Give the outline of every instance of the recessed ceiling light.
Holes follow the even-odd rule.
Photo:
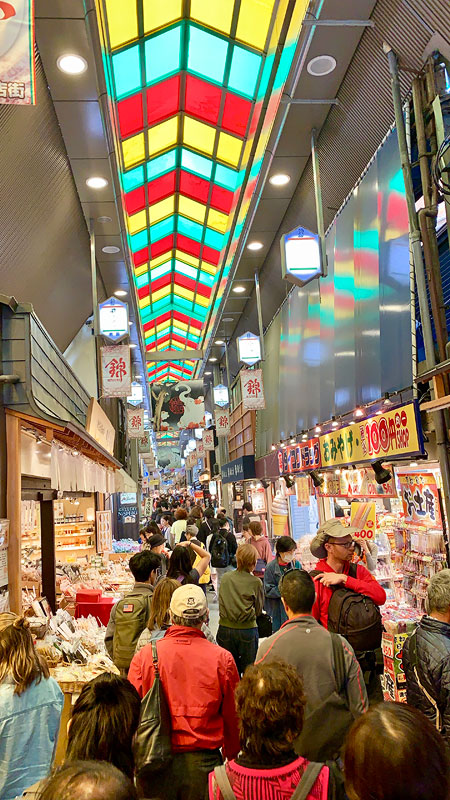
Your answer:
[[[320,55],[310,60],[307,65],[307,72],[313,76],[319,77],[327,75],[334,71],[337,64],[336,60],[333,56],[327,55]]]
[[[255,251],[259,250],[263,248],[263,243],[262,243],[258,241],[253,241],[248,244],[247,247],[250,250]]]
[[[127,292],[124,290],[119,290],[121,289],[114,291],[114,295],[118,297],[123,297],[127,295]]]
[[[116,246],[110,245],[111,246],[106,246],[102,247],[102,252],[103,252],[107,254],[114,254],[120,252],[120,248]]]
[[[206,376],[208,376],[212,375],[212,372],[211,371],[207,371],[203,374]]]
[[[86,71],[88,65],[86,59],[79,55],[73,54],[65,54],[58,57],[57,61],[57,65],[60,70],[67,74],[74,75],[79,75]]]
[[[133,324],[132,320],[131,322],[130,320],[128,324],[130,325],[128,326],[130,326],[134,325]]]
[[[89,188],[98,189],[105,188],[108,184],[108,180],[102,177],[98,176],[92,176],[86,180],[86,184]]]
[[[111,222],[112,222],[112,218],[110,216],[106,216],[99,216],[97,219],[98,222],[104,224]]]
[[[214,344],[217,345],[223,345],[226,343],[222,340],[218,339],[219,340],[215,340]]]
[[[134,343],[130,343],[129,347],[134,349],[135,348],[138,346]]]
[[[275,186],[283,186],[290,182],[290,178],[291,177],[286,174],[280,173],[276,173],[278,174],[274,174],[269,180],[269,183]]]
[[[210,357],[209,360],[211,362],[217,362],[218,359],[215,357]]]
[[[225,323],[234,322],[234,318],[230,317],[225,317],[227,318],[223,318],[223,322]]]
[[[245,287],[240,285],[233,287],[232,291],[235,293],[240,294],[244,293],[245,291]]]

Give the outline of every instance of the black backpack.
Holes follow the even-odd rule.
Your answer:
[[[333,591],[328,610],[328,631],[341,634],[351,644],[356,654],[375,650],[381,646],[383,628],[381,614],[379,608],[373,600],[367,596],[356,592],[344,586],[337,586]],[[349,565],[349,577],[357,578],[357,566],[354,562]],[[316,570],[310,573],[312,577],[323,573]]]
[[[211,566],[215,568],[224,568],[230,565],[230,559],[228,547],[228,543],[226,537],[219,532],[214,534],[210,545],[211,559]]]

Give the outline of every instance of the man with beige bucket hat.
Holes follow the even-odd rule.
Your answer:
[[[311,614],[327,629],[341,634],[352,644],[363,671],[369,698],[374,701],[382,700],[381,686],[377,669],[377,652],[380,648],[382,624],[378,608],[386,602],[386,595],[384,590],[369,571],[361,564],[352,563],[354,548],[353,537],[357,529],[344,526],[340,519],[330,519],[318,531],[310,546],[311,553],[319,559],[313,574],[316,585],[316,600]]]

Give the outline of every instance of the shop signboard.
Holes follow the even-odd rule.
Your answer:
[[[144,429],[144,433],[140,439],[139,438],[138,447],[139,453],[150,453],[151,451],[150,431]]]
[[[377,497],[396,498],[397,494],[395,486],[395,482],[393,478],[382,485],[376,483],[375,476],[371,467],[363,467],[359,469],[348,469],[344,470],[338,475],[331,473],[323,473],[324,483],[318,489],[318,495],[324,497],[329,496],[347,498],[364,498]]]
[[[130,349],[128,345],[118,345],[116,346],[106,346],[101,348],[102,390],[103,397],[126,397],[131,394],[131,374]]]
[[[223,410],[219,411],[216,411],[215,418],[216,433],[217,437],[221,437],[228,436],[230,432],[230,416],[228,411]]]
[[[115,297],[111,297],[99,304],[99,333],[111,342],[117,343],[129,336],[129,328],[128,305]]]
[[[251,366],[261,360],[261,350],[260,337],[250,332],[246,332],[236,340],[237,344],[237,348],[238,360]]]
[[[376,504],[372,501],[367,502],[351,502],[351,526],[357,529],[355,533],[355,538],[368,539],[374,539],[376,530]]]
[[[228,387],[222,384],[219,384],[213,388],[214,404],[222,408],[229,405],[229,394]]]
[[[182,381],[171,384],[163,383],[152,383],[151,392],[153,408],[153,428],[156,432],[165,431],[178,431],[188,429],[199,429],[205,427],[204,389],[202,380],[197,381]]]
[[[214,451],[214,431],[210,429],[208,430],[204,430],[203,433],[202,441],[205,451]]]
[[[385,461],[393,458],[406,457],[423,453],[423,439],[417,402],[417,400],[368,419],[360,421],[352,425],[345,426],[319,437],[322,467],[335,467],[343,465],[380,459]]]
[[[127,409],[127,424],[128,434],[129,438],[135,438],[140,439],[145,435],[144,426],[144,414],[143,410],[137,409]]]
[[[223,465],[221,469],[222,481],[224,483],[232,483],[245,480],[253,479],[256,477],[254,456],[247,455],[236,459]]]
[[[144,392],[142,384],[138,382],[134,381],[131,385],[131,395],[127,397],[127,403],[135,407],[139,406],[143,401]]]
[[[278,449],[278,462],[279,474],[293,474],[308,470],[316,469],[321,467],[320,447],[318,438],[313,438],[308,441]]]
[[[91,398],[87,414],[86,429],[87,433],[110,454],[114,452],[115,428],[98,402],[95,398]]]
[[[248,410],[263,409],[265,408],[265,402],[263,382],[262,370],[243,370],[240,374],[243,408]]]
[[[296,493],[297,499],[297,503],[299,507],[304,506],[309,506],[310,502],[311,490],[311,478],[307,475],[296,476],[295,483]]]
[[[283,279],[300,286],[304,285],[323,274],[322,256],[319,236],[303,227],[300,226],[280,238],[282,274]]]
[[[402,502],[406,521],[423,525],[430,528],[437,528],[442,529],[442,520],[440,508],[439,493],[435,477],[432,472],[428,473],[422,473],[398,474],[401,492]]]
[[[34,0],[0,0],[0,104],[21,105],[35,105],[35,69],[34,46]]]
[[[199,458],[204,458],[205,456],[205,449],[203,441],[198,441],[197,444],[196,450],[198,459]]]

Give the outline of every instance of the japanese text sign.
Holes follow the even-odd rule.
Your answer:
[[[219,384],[213,388],[214,404],[220,407],[226,407],[229,403],[229,394],[228,387],[222,384]]]
[[[259,409],[264,409],[265,407],[264,389],[263,384],[262,370],[244,370],[240,372],[243,408],[248,410]]]
[[[342,465],[357,462],[371,461],[380,458],[386,460],[392,457],[410,455],[424,452],[418,409],[416,401],[355,424],[343,427],[320,437],[320,447],[322,463],[322,467]]]
[[[376,506],[375,502],[353,502],[351,505],[351,526],[357,529],[355,533],[355,538],[368,539],[373,539],[375,535],[376,523]]]
[[[35,105],[35,69],[34,46],[34,0],[0,0],[0,104],[25,105]]]
[[[102,394],[106,397],[126,397],[131,394],[131,376],[130,349],[128,345],[121,345],[119,346],[107,346],[101,348],[102,386]]]
[[[302,471],[315,469],[321,466],[320,446],[318,438],[313,438],[305,442],[283,448],[278,450],[278,465],[280,474],[294,474]]]
[[[376,483],[375,477],[372,469],[363,467],[359,469],[341,471],[340,476],[333,473],[323,473],[324,483],[318,489],[318,495],[324,497],[329,496],[351,498],[360,498],[379,497],[396,498],[397,496],[394,479],[389,480],[385,483],[380,485]]]
[[[196,450],[198,458],[204,458],[205,456],[205,449],[203,441],[198,441]]]
[[[230,432],[230,418],[228,412],[223,410],[216,412],[215,417],[216,433],[218,437],[228,436]]]
[[[398,476],[401,489],[401,496],[406,520],[415,523],[419,523],[427,527],[438,528],[442,528],[442,522],[439,499],[438,489],[434,475],[431,473],[417,473],[413,474],[399,474]]]
[[[309,506],[310,501],[311,489],[311,481],[309,475],[298,476],[295,480],[295,486],[296,490],[297,502],[298,506]]]
[[[131,410],[127,409],[128,433],[129,438],[137,438],[141,439],[145,435],[144,426],[144,418],[143,411],[135,409]]]
[[[116,343],[129,336],[129,328],[128,305],[114,297],[110,297],[105,301],[99,304],[99,326],[100,334],[111,341]]]
[[[205,450],[210,451],[214,450],[214,434],[213,430],[203,430],[202,442]]]
[[[140,453],[150,453],[151,449],[150,432],[145,430],[143,434],[139,440],[138,447]]]

